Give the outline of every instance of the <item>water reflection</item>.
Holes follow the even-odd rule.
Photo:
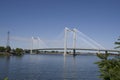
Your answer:
[[[69,79],[73,80],[77,80],[78,79],[77,74],[76,68],[77,70],[76,66],[77,68],[76,63],[76,61],[75,56],[64,56],[64,74],[63,72],[64,76],[64,80],[69,80]],[[68,58],[72,57],[72,59],[71,60]]]
[[[97,70],[98,70],[97,66],[93,64],[97,59],[95,56],[83,56],[81,55],[73,57],[72,55],[62,56],[64,55],[55,55],[57,54],[51,55],[45,54],[43,55],[25,55],[20,57],[16,56],[4,57],[0,57],[0,80],[3,80],[4,77],[9,77],[10,80],[100,80],[97,77],[98,73]]]
[[[0,80],[2,80],[4,78],[9,76],[10,63],[10,56],[8,56],[2,57],[4,56],[0,57],[0,72],[1,70],[0,75]]]

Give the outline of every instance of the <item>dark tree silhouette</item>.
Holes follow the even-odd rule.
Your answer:
[[[120,35],[119,37],[115,43],[114,44],[116,45],[115,49],[120,48]]]

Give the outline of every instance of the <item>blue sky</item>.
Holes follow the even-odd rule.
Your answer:
[[[0,0],[0,39],[6,38],[7,32],[8,31],[10,31],[10,35],[16,37],[14,36],[21,38],[30,38],[33,36],[38,36],[44,39],[46,39],[48,40],[57,36],[63,31],[64,27],[74,28],[75,27],[76,28],[102,45],[107,48],[114,48],[114,42],[120,35],[120,0]],[[0,45],[6,45],[6,42],[1,40],[0,43]],[[24,43],[22,43],[16,44],[11,42],[11,45],[18,46],[22,44]]]

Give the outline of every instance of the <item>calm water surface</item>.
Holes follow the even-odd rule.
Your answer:
[[[0,57],[0,80],[3,80],[4,77],[9,77],[9,80],[101,80],[97,77],[99,76],[98,68],[96,64],[93,63],[97,61],[99,60],[96,56],[88,55],[90,56],[83,55],[79,55],[75,57],[74,57],[71,55],[69,55],[65,57],[63,55],[59,54],[60,55],[56,54],[48,55],[50,54],[45,54],[43,55],[39,54],[37,55],[25,55],[21,57],[16,56],[4,57]]]

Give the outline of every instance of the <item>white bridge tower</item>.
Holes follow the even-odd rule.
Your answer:
[[[66,55],[67,51],[67,40],[68,32],[73,32],[73,55],[75,55],[76,42],[76,37],[77,29],[73,28],[75,29],[70,30],[70,29],[66,27],[64,31],[65,31],[64,38],[64,57]]]

